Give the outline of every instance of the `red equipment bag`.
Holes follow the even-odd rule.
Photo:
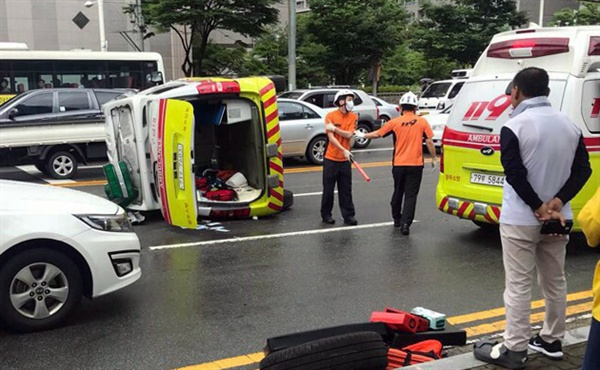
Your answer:
[[[219,190],[215,190],[206,192],[205,197],[210,200],[223,201],[230,201],[235,199],[237,194],[234,190],[228,189],[221,189]]]
[[[395,331],[408,332],[413,334],[417,332],[418,322],[414,315],[405,313],[379,312],[376,311],[372,313],[370,320],[372,322],[381,322],[387,325],[391,329]]]
[[[436,360],[442,358],[442,343],[436,340],[428,340],[419,342],[401,349],[389,349],[388,354],[388,366],[385,370],[390,370],[401,367],[413,365]]]
[[[406,312],[393,308],[389,307],[385,307],[384,312],[394,313],[398,313],[402,314],[411,315],[417,320],[417,328],[416,332],[424,332],[429,330],[429,320],[421,316]]]

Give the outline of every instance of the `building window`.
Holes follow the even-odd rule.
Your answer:
[[[309,11],[308,0],[296,0],[296,11],[299,12]]]

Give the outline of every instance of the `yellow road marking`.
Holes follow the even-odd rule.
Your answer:
[[[455,325],[487,319],[494,317],[504,316],[505,312],[505,308],[497,308],[495,309],[457,316],[450,318],[448,318],[448,322]],[[592,292],[590,289],[589,291],[585,291],[574,293],[567,295],[567,301],[574,301],[591,298],[592,296]],[[536,309],[544,306],[544,300],[538,300],[531,303],[531,308]]]
[[[228,369],[256,363],[260,362],[265,356],[262,352],[250,354],[211,362],[179,368],[178,370],[217,370]],[[452,324],[462,324],[487,319],[504,315],[504,308],[497,308],[489,310],[447,318],[447,321]],[[503,331],[506,325],[506,321],[502,320],[496,322],[477,325],[472,327],[464,328],[468,337],[477,336]],[[567,316],[570,316],[586,312],[591,312],[592,303],[591,299],[590,301],[567,307]],[[585,299],[590,299],[592,296],[592,290],[578,292],[567,295],[567,301],[577,301]],[[536,323],[543,322],[544,316],[544,312],[539,312],[531,314],[530,319],[531,323]],[[544,300],[538,300],[531,303],[532,309],[539,309],[544,307]]]
[[[103,185],[106,184],[106,180],[95,180],[81,181],[72,183],[68,183],[48,184],[46,185],[61,187],[83,187]],[[310,166],[308,167],[288,168],[284,169],[284,174],[300,173],[317,172],[322,172],[322,166]],[[367,168],[382,167],[391,166],[392,162],[390,161],[384,161],[382,162],[368,162],[360,164],[362,168]],[[430,163],[432,159],[426,159],[424,163]]]
[[[497,332],[504,331],[506,326],[506,320],[502,320],[496,322],[484,324],[472,327],[466,328],[467,336],[478,336],[492,333]],[[592,306],[592,301],[573,306],[567,307],[567,316],[578,314],[585,312],[591,312]],[[530,323],[536,323],[543,322],[544,318],[544,312],[541,312],[530,315]]]
[[[83,181],[72,183],[70,183],[46,184],[50,186],[63,187],[78,187],[95,186],[102,185],[106,184],[106,180],[90,180],[88,181]]]

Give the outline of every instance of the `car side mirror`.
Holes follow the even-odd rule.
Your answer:
[[[8,117],[9,119],[13,119],[19,115],[19,112],[17,108],[12,108],[8,113]]]
[[[154,71],[146,75],[146,78],[147,82],[157,84],[162,84],[163,82],[163,77],[162,72],[158,71]]]

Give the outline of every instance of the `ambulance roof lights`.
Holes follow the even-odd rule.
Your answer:
[[[590,39],[588,53],[589,56],[595,56],[600,55],[600,36],[591,36]]]
[[[203,95],[206,94],[232,93],[239,93],[241,89],[238,83],[234,81],[221,81],[203,80],[198,83],[196,87],[199,94]]]
[[[499,42],[491,44],[487,52],[487,57],[506,59],[539,57],[569,52],[569,38],[553,38],[548,37],[544,38],[534,38],[518,39]]]

